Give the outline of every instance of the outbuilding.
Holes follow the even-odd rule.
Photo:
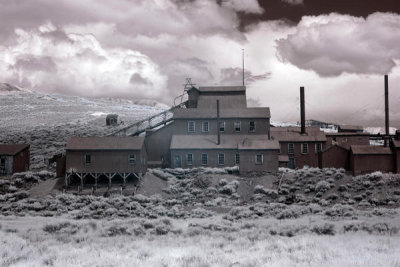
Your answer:
[[[350,167],[354,175],[358,175],[377,171],[386,172],[393,172],[395,168],[393,153],[389,147],[377,146],[372,146],[352,145],[350,148]]]
[[[29,170],[30,158],[30,150],[29,152],[30,145],[26,144],[0,144],[0,175],[10,175],[17,172],[23,172]]]
[[[114,136],[109,136],[105,137],[74,137],[69,140],[66,149],[66,185],[70,184],[72,178],[79,178],[82,186],[85,182],[97,185],[98,181],[105,179],[111,186],[112,180],[119,179],[125,184],[128,178],[140,178],[147,170],[147,155],[144,143],[144,137]]]

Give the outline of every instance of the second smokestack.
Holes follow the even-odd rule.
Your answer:
[[[220,113],[219,104],[219,100],[216,100],[217,110],[217,139],[218,137],[217,141],[217,145],[220,145]]]
[[[305,120],[305,100],[304,91],[304,87],[300,87],[300,100],[301,122],[301,134],[305,134],[306,133]]]

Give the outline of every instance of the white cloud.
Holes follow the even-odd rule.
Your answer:
[[[282,1],[292,5],[299,5],[303,4],[303,0],[282,0]]]
[[[245,0],[247,1],[239,0],[222,0],[221,6],[226,7],[227,7],[231,8],[236,11],[240,12],[249,13],[262,14],[264,11],[262,7],[259,4],[257,0]]]
[[[159,72],[158,65],[142,53],[130,49],[114,48],[104,48],[92,34],[66,34],[51,24],[42,25],[36,30],[27,31],[20,29],[15,30],[16,42],[13,46],[0,47],[0,80],[9,81],[30,88],[50,92],[59,92],[90,96],[117,95],[128,95],[132,97],[157,97],[166,84],[167,78]],[[57,33],[64,38],[53,39]]]
[[[395,66],[395,60],[400,58],[400,51],[398,47],[400,40],[400,15],[387,13],[375,13],[370,15],[366,19],[332,13],[331,15],[311,16],[303,17],[297,28],[295,33],[277,41],[279,55],[282,60],[289,62],[300,68],[308,70],[312,70],[322,76],[337,76],[343,73],[370,74],[382,74],[389,73]]]

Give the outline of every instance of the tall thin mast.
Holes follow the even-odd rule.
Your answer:
[[[245,86],[244,77],[244,49],[242,49],[242,78],[243,86]]]

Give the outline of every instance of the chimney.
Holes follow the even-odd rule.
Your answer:
[[[386,134],[385,141],[385,146],[388,146],[389,130],[389,101],[388,92],[389,88],[388,83],[388,75],[386,75],[384,76],[385,86],[385,136]]]
[[[300,102],[301,120],[301,134],[305,134],[306,133],[305,122],[305,102],[304,91],[304,87],[300,87]]]
[[[219,110],[220,112],[219,107],[219,100],[216,100],[217,106],[217,134],[218,132],[217,137],[218,135],[217,145],[220,145],[220,117]]]

